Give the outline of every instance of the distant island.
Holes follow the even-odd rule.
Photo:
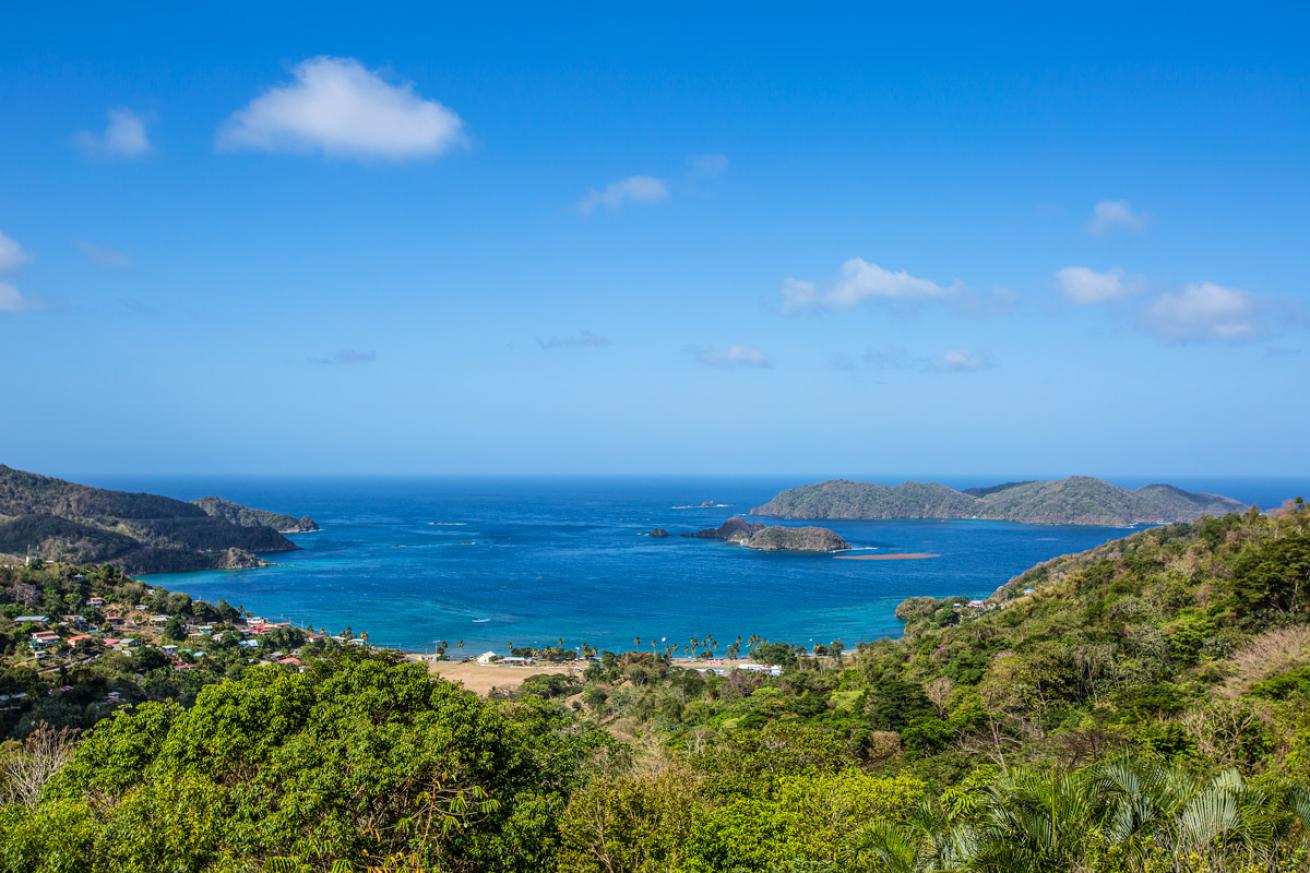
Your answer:
[[[982,519],[1053,525],[1121,526],[1186,522],[1205,516],[1219,516],[1246,508],[1238,500],[1213,494],[1189,492],[1167,484],[1153,484],[1130,490],[1093,477],[1075,476],[1057,480],[1012,482],[986,488],[957,490],[941,484],[909,482],[893,486],[844,480],[833,480],[784,490],[766,503],[751,510],[751,515],[793,519]]]
[[[0,553],[54,560],[112,564],[130,573],[176,572],[205,569],[238,569],[265,565],[256,553],[290,551],[300,548],[282,534],[318,530],[318,525],[308,517],[299,518],[250,508],[211,496],[192,503],[160,496],[95,488],[0,465]]]
[[[826,528],[809,526],[804,527],[768,526],[747,521],[738,516],[733,516],[721,526],[681,535],[688,538],[715,539],[763,551],[833,552],[848,549],[850,544],[839,535]]]

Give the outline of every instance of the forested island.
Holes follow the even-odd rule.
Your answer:
[[[710,528],[681,535],[688,538],[713,539],[761,551],[831,552],[849,549],[849,543],[841,536],[826,528],[811,526],[796,527],[780,526],[770,526],[748,521],[738,516],[733,516],[717,528]]]
[[[669,650],[588,653],[574,675],[535,676],[509,694],[480,698],[354,636],[263,624],[240,611],[142,585],[110,565],[0,564],[0,726],[11,739],[0,750],[0,871],[348,871],[774,871],[796,873],[953,870],[1132,873],[1307,870],[1310,852],[1310,509],[1298,501],[1265,515],[1254,510],[1152,529],[1031,568],[984,600],[912,598],[900,606],[904,636],[848,646],[837,640],[807,648],[753,638],[745,643],[759,670],[673,660]]]
[[[95,488],[0,465],[0,553],[74,562],[109,563],[131,573],[171,572],[204,569],[238,569],[265,564],[256,554],[296,550],[297,546],[282,534],[318,530],[313,520],[244,507],[212,496],[191,503],[160,496]]]
[[[1057,480],[1013,482],[985,488],[957,490],[941,484],[908,482],[893,486],[844,480],[833,480],[784,490],[766,503],[751,510],[751,515],[798,519],[985,519],[1037,524],[1119,526],[1176,523],[1243,510],[1243,504],[1225,496],[1185,491],[1167,484],[1154,484],[1131,490],[1092,477],[1076,476]]]

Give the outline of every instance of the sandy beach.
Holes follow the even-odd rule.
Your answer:
[[[494,689],[509,691],[516,689],[528,678],[538,675],[563,674],[580,674],[589,664],[585,660],[551,664],[545,662],[526,665],[496,663],[482,664],[475,661],[436,661],[429,655],[410,655],[406,657],[428,664],[429,672],[445,679],[462,683],[469,690],[484,696]],[[675,659],[674,663],[680,667],[691,669],[713,669],[736,668],[755,663],[747,659],[712,658],[708,659]]]

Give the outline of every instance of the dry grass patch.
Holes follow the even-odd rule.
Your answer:
[[[1296,667],[1310,663],[1310,624],[1269,630],[1252,638],[1242,645],[1225,663],[1230,676],[1222,687],[1223,694],[1234,698],[1244,693],[1257,683]]]

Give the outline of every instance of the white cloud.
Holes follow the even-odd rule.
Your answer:
[[[667,184],[659,178],[640,175],[635,175],[611,183],[601,190],[592,190],[579,202],[578,207],[582,215],[589,215],[599,207],[617,209],[627,202],[644,203],[653,203],[666,200],[670,196]]]
[[[23,247],[15,240],[0,231],[0,272],[7,272],[15,270],[27,263],[30,259]]]
[[[988,356],[966,349],[953,349],[945,352],[936,360],[932,364],[934,369],[947,372],[970,372],[985,369],[991,364]]]
[[[891,346],[880,348],[868,348],[861,357],[862,364],[873,370],[883,372],[913,370],[942,373],[949,372],[969,372],[986,369],[992,365],[989,354],[962,348],[949,350],[935,357],[913,355],[904,348]]]
[[[1062,295],[1071,302],[1077,305],[1088,305],[1106,302],[1125,297],[1138,292],[1140,288],[1140,282],[1135,278],[1126,276],[1122,269],[1116,268],[1101,272],[1083,266],[1067,266],[1056,272],[1056,283]]]
[[[35,302],[21,294],[18,288],[8,283],[0,282],[0,314],[13,314],[39,308]]]
[[[1100,237],[1111,231],[1119,229],[1135,233],[1143,232],[1149,222],[1149,216],[1142,213],[1135,213],[1127,200],[1104,200],[1095,204],[1091,218],[1086,226],[1087,232],[1095,237]]]
[[[108,122],[103,132],[81,131],[75,137],[75,141],[88,155],[127,158],[138,158],[150,153],[152,149],[146,126],[146,118],[126,108],[114,108],[107,110]]]
[[[695,354],[697,360],[706,365],[722,368],[769,368],[771,363],[767,355],[759,350],[739,345],[731,345],[725,349],[719,350],[697,350]]]
[[[728,169],[730,162],[727,156],[720,154],[703,154],[692,156],[688,161],[691,176],[696,179],[705,180],[715,179],[723,175]]]
[[[15,272],[31,259],[19,243],[0,231],[0,274]],[[36,302],[26,297],[12,284],[0,280],[0,314],[13,314],[39,308]]]
[[[1149,331],[1166,340],[1174,342],[1203,341],[1239,342],[1254,339],[1259,333],[1257,297],[1252,293],[1207,282],[1189,284],[1178,292],[1162,294],[1142,313],[1141,324]]]
[[[336,351],[327,356],[311,358],[310,363],[330,365],[351,365],[373,363],[377,357],[375,351],[363,351],[347,348],[343,348]]]
[[[409,82],[392,85],[354,59],[322,56],[300,62],[293,70],[294,82],[269,89],[232,115],[221,128],[218,139],[219,148],[301,153],[318,152],[331,157],[401,160],[435,156],[463,142],[463,124],[458,115],[440,103],[420,97]]]
[[[80,241],[76,244],[86,260],[95,266],[118,269],[126,269],[132,266],[131,258],[126,254],[113,248],[84,241]]]
[[[944,298],[952,291],[929,280],[916,277],[903,270],[894,272],[860,258],[850,258],[842,264],[840,278],[827,289],[820,288],[814,281],[791,278],[785,279],[781,290],[783,311],[789,313],[812,308],[849,309],[868,299],[904,302],[913,302]]]
[[[561,336],[537,337],[536,342],[539,347],[544,350],[579,348],[599,348],[611,345],[611,340],[607,337],[595,333],[588,330],[583,330],[576,334]]]

